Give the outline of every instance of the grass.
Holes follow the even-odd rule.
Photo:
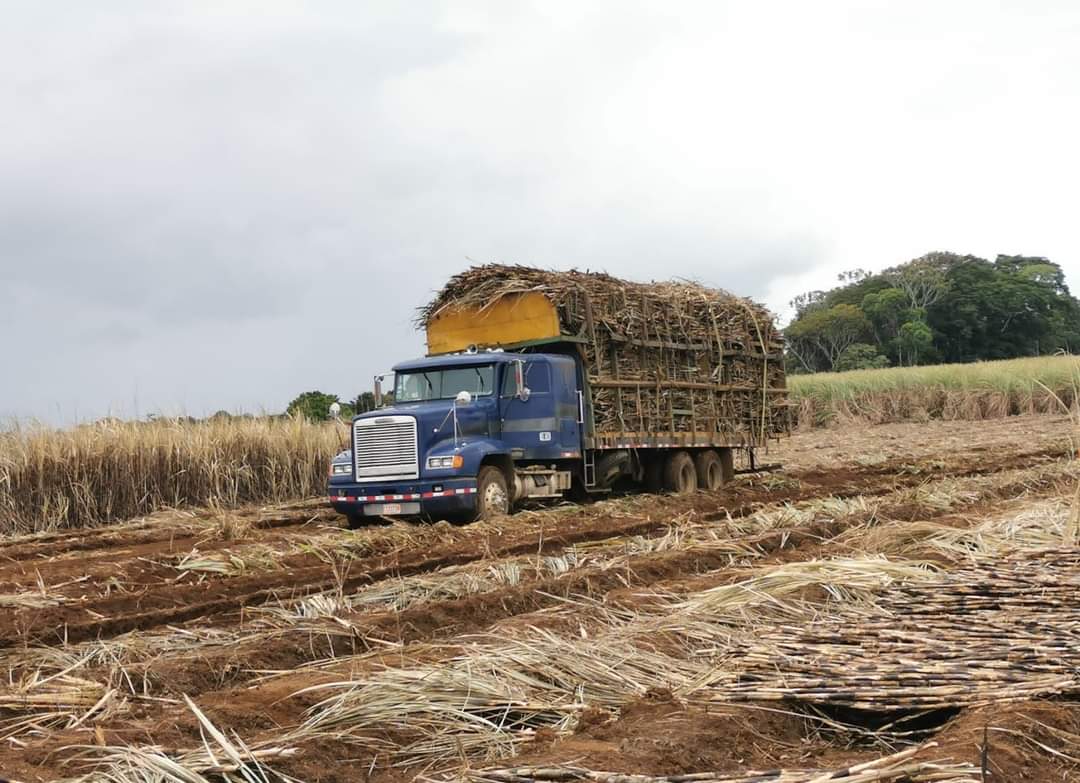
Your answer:
[[[1052,356],[973,363],[878,369],[790,376],[787,381],[801,426],[819,426],[852,419],[875,423],[936,419],[980,420],[1020,414],[1063,413],[1062,407],[1074,411],[1079,403],[1075,389],[1080,388],[1080,358],[1072,356]]]
[[[210,506],[226,508],[248,503],[275,503],[324,493],[328,461],[342,448],[343,434],[336,424],[318,425],[301,420],[232,419],[197,422],[162,420],[148,423],[110,421],[57,430],[38,425],[18,426],[0,433],[0,534],[95,526],[171,507]],[[244,535],[231,521],[222,519],[222,537]]]
[[[66,429],[18,425],[0,432],[0,534],[98,526],[167,508],[213,506],[220,539],[241,541],[248,533],[244,521],[225,512],[244,503],[270,504],[323,494],[327,462],[344,444],[345,434],[337,424],[314,424],[302,420],[234,419],[201,421],[161,420],[148,423],[110,420]],[[978,420],[1024,413],[1069,413],[1080,422],[1080,359],[1068,355],[980,363],[791,376],[789,383],[801,426],[817,426],[852,420],[876,423],[937,418]]]

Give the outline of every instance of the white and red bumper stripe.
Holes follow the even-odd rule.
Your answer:
[[[461,495],[475,494],[477,490],[476,486],[463,488],[449,489],[436,492],[432,491],[420,493],[381,495],[347,496],[330,496],[330,502],[374,502],[397,501],[407,501]]]

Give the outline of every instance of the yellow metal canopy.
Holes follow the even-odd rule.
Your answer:
[[[431,320],[427,327],[428,355],[434,355],[462,351],[473,345],[491,348],[532,341],[559,338],[561,331],[557,312],[554,306],[542,293],[530,292],[503,296],[486,308],[466,307],[444,311]]]

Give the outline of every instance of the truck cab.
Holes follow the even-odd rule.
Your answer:
[[[508,513],[514,501],[522,497],[558,497],[570,488],[574,470],[583,455],[585,407],[577,361],[573,357],[559,354],[488,351],[426,357],[395,365],[393,404],[352,418],[349,448],[334,459],[329,480],[330,503],[356,527],[369,517],[402,515],[432,518],[476,518]]]

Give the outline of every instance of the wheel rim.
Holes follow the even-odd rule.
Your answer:
[[[498,513],[505,514],[508,510],[508,497],[506,492],[497,482],[491,482],[485,487],[483,498],[485,509],[488,513]]]

